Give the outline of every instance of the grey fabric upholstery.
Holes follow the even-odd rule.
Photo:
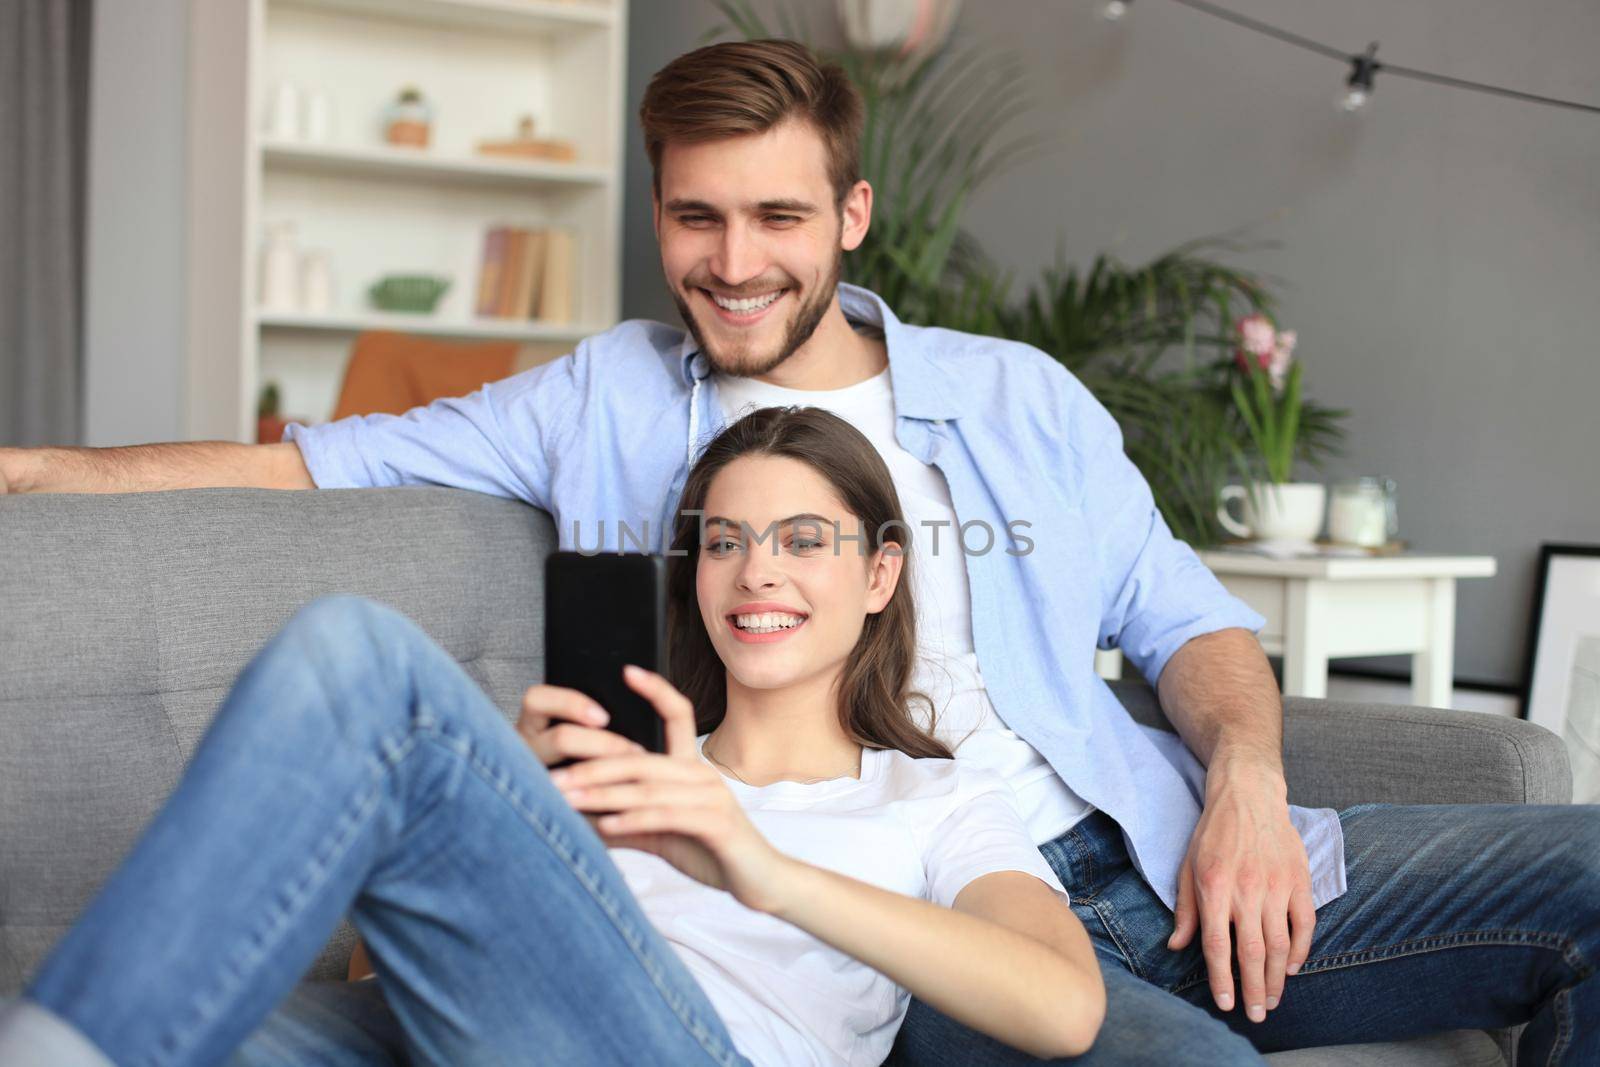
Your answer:
[[[0,996],[13,995],[133,843],[175,784],[218,704],[250,657],[298,607],[323,594],[352,593],[379,599],[406,613],[462,663],[509,719],[514,719],[522,690],[542,677],[542,559],[556,543],[549,517],[519,503],[444,488],[304,492],[216,489],[147,494],[0,496]],[[1286,705],[1286,740],[1291,796],[1297,803],[1340,807],[1360,801],[1566,801],[1571,783],[1559,739],[1527,723],[1417,708],[1291,700]],[[1404,1043],[1279,1054],[1272,1060],[1304,1067],[1326,1063],[1499,1063],[1495,1042],[1475,1031]],[[342,977],[354,936],[347,923],[332,938],[307,976]],[[1117,694],[1142,722],[1165,723],[1148,687],[1120,684]]]
[[[1290,697],[1284,700],[1284,757],[1291,804],[1341,809],[1361,803],[1501,803],[1566,804],[1572,800],[1571,776],[1565,748],[1553,733],[1529,722],[1484,714],[1419,707]],[[1172,731],[1150,687],[1143,682],[1111,682],[1114,692],[1138,722]]]
[[[555,543],[549,517],[519,503],[451,490],[285,492],[213,489],[166,494],[0,496],[0,996],[12,994],[126,853],[171,790],[225,693],[254,652],[303,604],[323,594],[355,592],[403,611],[457,658],[504,712],[513,719],[523,688],[542,677],[542,559]],[[354,934],[346,924],[312,968],[314,977],[343,976]]]

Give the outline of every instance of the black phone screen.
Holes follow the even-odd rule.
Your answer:
[[[608,728],[655,752],[666,752],[664,724],[653,706],[624,683],[621,667],[631,663],[665,675],[667,668],[666,625],[666,561],[662,556],[638,553],[586,554],[564,551],[547,556],[545,571],[545,683],[583,691],[609,713]]]

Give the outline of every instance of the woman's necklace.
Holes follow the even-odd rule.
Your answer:
[[[746,780],[733,768],[723,762],[710,752],[708,745],[702,745],[702,751],[712,762],[728,771],[732,774],[740,781],[748,786],[751,784]]]
[[[715,764],[723,768],[744,784],[752,788],[757,788],[750,783],[736,770],[716,757],[709,749],[709,736],[707,742],[701,746],[702,753]],[[813,784],[834,779],[822,776],[800,780],[788,780],[795,781],[799,784]],[[861,754],[864,750],[858,750],[858,765],[856,775],[858,779],[861,774]]]

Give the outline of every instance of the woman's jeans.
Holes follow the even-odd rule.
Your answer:
[[[1091,1053],[1066,1062],[1085,1067],[1113,1064],[1212,1065],[1262,1062],[1260,1053],[1330,1044],[1394,1040],[1444,1030],[1505,1027],[1528,1021],[1518,1049],[1520,1065],[1600,1065],[1600,806],[1462,805],[1411,806],[1362,805],[1340,812],[1346,847],[1348,892],[1319,909],[1309,957],[1297,975],[1288,978],[1280,1005],[1259,1025],[1246,1020],[1242,1006],[1224,1014],[1213,1004],[1198,935],[1182,952],[1166,949],[1174,918],[1132,866],[1118,826],[1099,812],[1041,849],[1060,876],[1095,944],[1108,990],[1107,1020]],[[920,1067],[1040,1063],[960,1025],[914,999],[889,1062]]]
[[[457,663],[404,616],[370,601],[338,596],[316,601],[297,614],[244,669],[169,801],[122,864],[33,976],[16,1007],[66,1021],[119,1065],[262,1064],[746,1064],[701,988],[643,914],[599,838],[557,791],[525,742]],[[297,984],[347,912],[368,947],[382,982]]]

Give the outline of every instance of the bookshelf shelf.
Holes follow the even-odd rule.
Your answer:
[[[490,318],[448,318],[432,315],[370,313],[318,315],[270,312],[260,312],[257,317],[258,325],[265,330],[291,331],[295,330],[347,334],[366,331],[385,330],[456,338],[567,341],[574,342],[603,330],[599,325],[565,324]]]
[[[592,0],[281,0],[304,8],[346,12],[364,17],[407,22],[448,29],[463,27],[501,32],[558,35],[614,26],[619,15],[615,7]]]
[[[261,144],[264,165],[269,168],[338,175],[477,183],[509,187],[548,185],[602,185],[614,179],[612,168],[574,163],[505,160],[485,158],[441,156],[427,151],[382,146],[352,147],[325,145],[312,146],[263,138]]]
[[[390,330],[464,340],[516,340],[542,360],[617,322],[620,310],[624,137],[627,131],[626,66],[627,0],[242,0],[190,6],[189,268],[185,423],[188,438],[254,441],[260,388],[276,382],[285,408],[315,420],[332,416],[355,335],[367,330]],[[491,233],[507,229],[561,235],[540,272],[523,271],[521,310],[530,292],[550,297],[561,321],[479,315],[479,294],[495,290],[485,272]],[[375,311],[367,291],[385,277],[426,275],[449,283],[429,316]],[[433,111],[428,148],[391,147],[384,138],[385,117],[402,88],[415,85]],[[525,118],[533,118],[537,138],[570,142],[577,162],[483,156],[477,143],[512,139]],[[282,298],[288,311],[263,311],[263,280],[269,274],[294,295]],[[317,141],[302,139],[306,126],[313,94],[323,117]],[[297,114],[285,135],[268,134],[268,117]],[[267,272],[265,252],[269,232],[282,252]],[[292,112],[278,106],[284,96],[299,101]]]

